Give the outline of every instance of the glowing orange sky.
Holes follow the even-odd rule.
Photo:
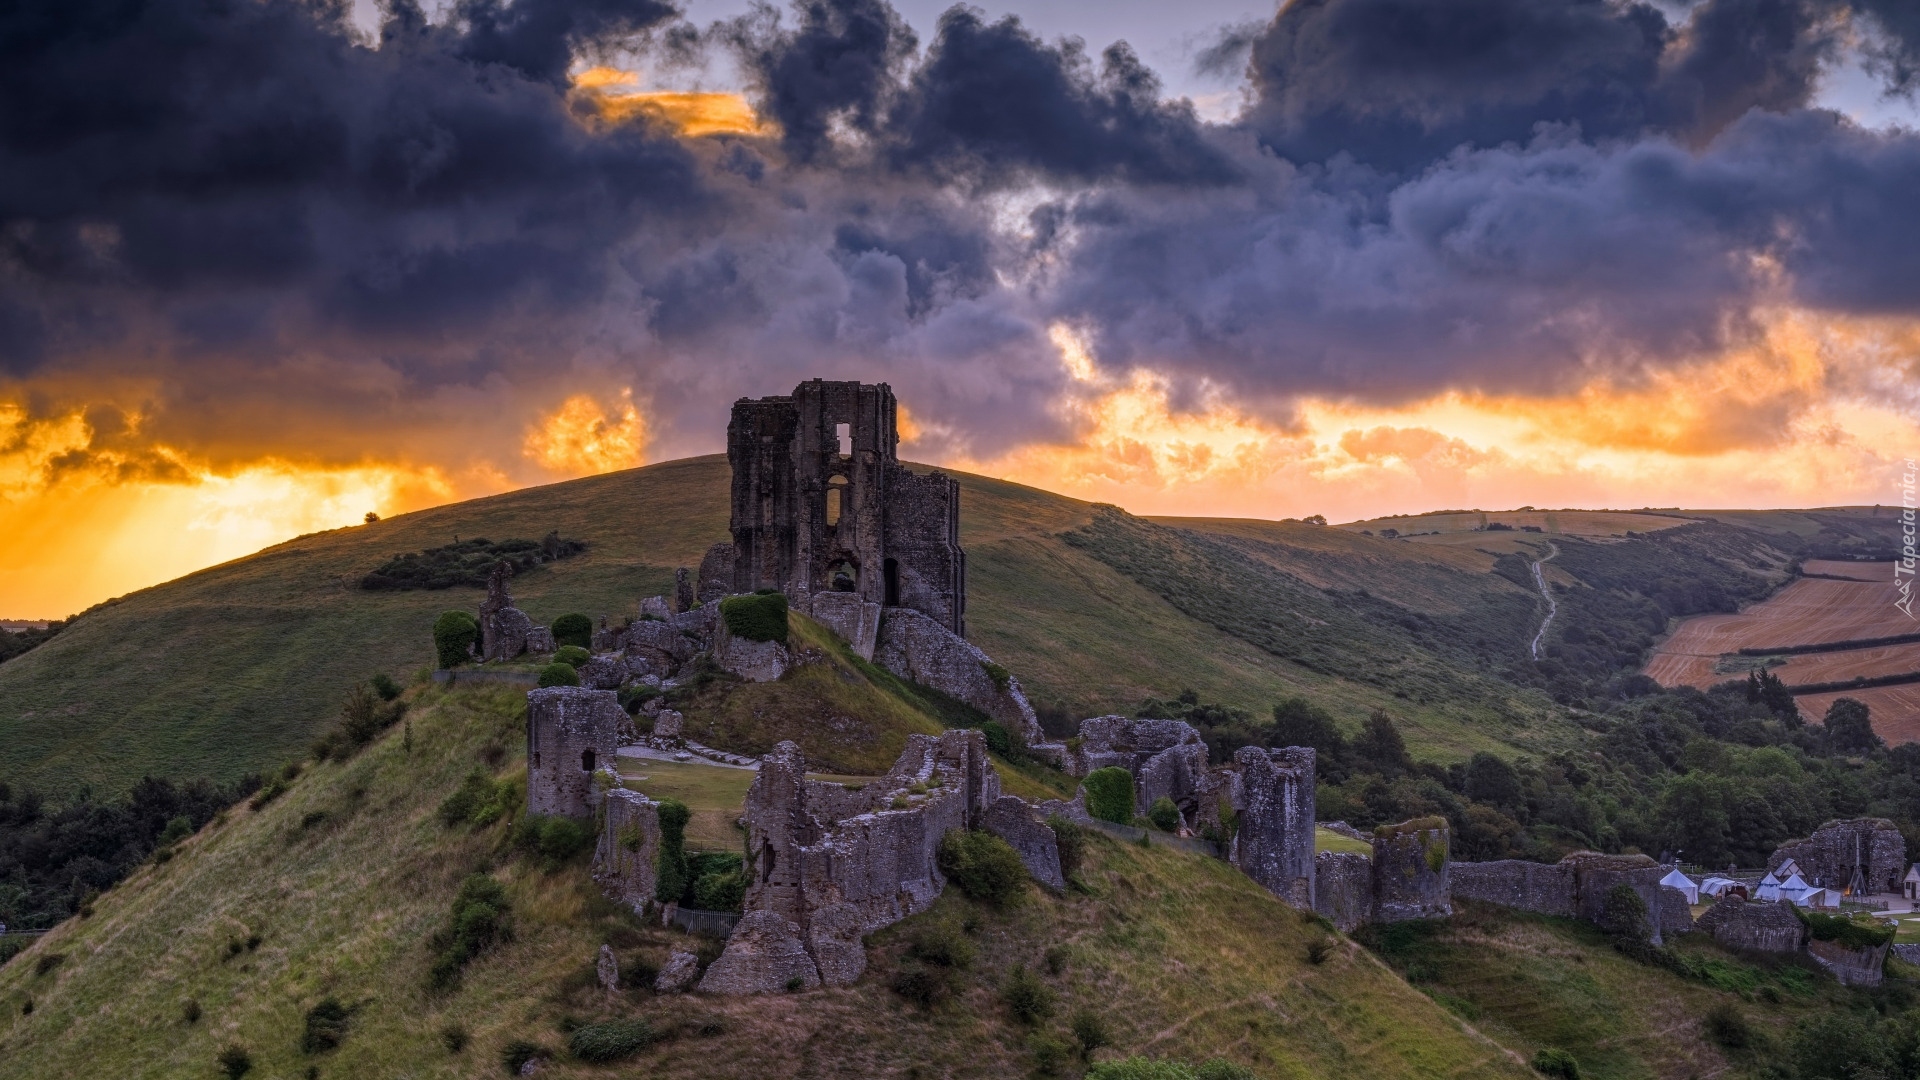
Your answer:
[[[1560,398],[1530,399],[1455,392],[1391,409],[1304,398],[1284,421],[1253,415],[1220,394],[1196,412],[1172,411],[1166,381],[1148,369],[1117,376],[1099,373],[1070,328],[1056,327],[1052,336],[1072,388],[1053,405],[1075,433],[1072,441],[945,463],[1144,513],[1270,517],[1322,514],[1335,521],[1440,508],[1832,505],[1897,501],[1897,465],[1920,448],[1920,431],[1904,398],[1915,353],[1910,327],[1820,324],[1783,313],[1762,345],[1622,387],[1597,382]],[[150,444],[140,465],[110,458],[82,472],[59,472],[62,455],[89,444],[88,422],[81,412],[34,422],[22,405],[0,398],[0,617],[60,618],[99,601],[248,553],[291,536],[534,483],[634,467],[651,460],[644,386],[526,405],[511,459],[496,460],[466,448],[432,461],[413,451],[349,462],[311,461],[295,444],[263,446],[242,464],[214,467],[184,448]],[[906,434],[932,435],[907,402]]]

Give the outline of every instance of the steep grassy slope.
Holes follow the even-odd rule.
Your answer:
[[[443,507],[298,539],[130,596],[87,613],[53,641],[0,667],[0,777],[62,795],[87,785],[97,792],[123,790],[142,774],[233,778],[297,752],[328,723],[347,688],[377,669],[407,675],[432,662],[427,631],[435,614],[450,607],[476,608],[481,591],[366,592],[357,580],[391,556],[469,538],[537,538],[553,530],[591,543],[588,553],[535,570],[513,583],[517,602],[542,622],[569,611],[618,616],[671,585],[673,566],[695,565],[709,543],[726,538],[728,470],[723,458],[678,461]],[[1537,709],[1527,721],[1484,725],[1484,710],[1394,695],[1392,688],[1305,666],[1221,620],[1198,616],[1062,538],[1096,519],[1091,505],[1018,485],[963,474],[963,541],[969,553],[969,636],[1019,676],[1037,701],[1075,716],[1133,709],[1143,698],[1191,687],[1207,700],[1264,713],[1280,695],[1308,692],[1352,726],[1377,706],[1396,714],[1417,752],[1455,759],[1477,748],[1536,744],[1554,731],[1549,712]],[[1222,525],[1223,531],[1279,530],[1256,555],[1272,570],[1343,588],[1361,580],[1387,601],[1401,595],[1411,611],[1467,605],[1476,589],[1519,610],[1516,589],[1455,552],[1295,526]]]
[[[932,911],[877,936],[869,975],[855,987],[750,999],[660,998],[635,988],[610,999],[593,984],[592,959],[609,942],[630,972],[663,962],[670,945],[698,943],[617,911],[598,896],[578,861],[549,871],[504,851],[505,822],[477,832],[440,825],[433,809],[480,761],[498,760],[501,776],[517,775],[520,699],[507,690],[418,691],[410,735],[394,729],[347,763],[315,766],[261,812],[239,807],[186,843],[172,860],[140,871],[0,970],[0,1078],[212,1076],[222,1047],[243,1046],[258,1076],[470,1077],[502,1074],[498,1054],[513,1039],[561,1049],[567,1024],[617,1017],[643,1017],[668,1039],[625,1066],[606,1068],[556,1060],[543,1077],[1020,1076],[1032,1071],[1029,1034],[997,1001],[1016,963],[1038,972],[1060,1000],[1041,1030],[1060,1038],[1074,1009],[1096,1009],[1115,1037],[1107,1055],[1234,1059],[1265,1076],[1524,1077],[1513,1056],[1412,989],[1355,945],[1339,941],[1319,965],[1306,959],[1308,942],[1324,934],[1224,864],[1181,853],[1096,839],[1083,875],[1089,891],[1056,898],[1034,893],[1012,911],[984,910],[950,894]],[[456,991],[429,993],[430,938],[442,925],[461,879],[479,870],[503,882],[513,911],[514,939],[472,962]],[[948,1003],[924,1012],[886,989],[906,943],[940,923],[963,929],[979,951]],[[304,1012],[329,995],[351,1010],[339,1048],[311,1055],[300,1048]],[[441,1036],[454,1026],[471,1039],[451,1053]],[[202,1013],[189,1023],[182,1006],[191,999]]]
[[[1528,1056],[1548,1047],[1568,1051],[1578,1062],[1581,1076],[1603,1080],[1759,1075],[1770,1047],[1795,1021],[1828,1009],[1864,1006],[1870,995],[1843,989],[1799,960],[1752,961],[1733,956],[1697,934],[1681,938],[1674,947],[1712,964],[1722,983],[1719,987],[1635,962],[1615,951],[1600,930],[1584,922],[1533,915],[1467,902],[1445,922],[1399,924],[1368,932],[1381,954],[1418,987],[1482,1031]],[[1729,1052],[1706,1033],[1702,1020],[1716,1010],[1730,1010],[1745,1018],[1754,1033],[1747,1047]]]

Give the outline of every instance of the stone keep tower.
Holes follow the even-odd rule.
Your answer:
[[[914,608],[963,637],[965,632],[965,555],[959,544],[959,493],[957,481],[937,472],[921,477],[898,463],[897,403],[889,385],[814,380],[798,385],[790,396],[740,400],[734,404],[727,437],[732,474],[733,592],[778,588],[802,611],[812,611],[811,596],[829,592],[853,593],[864,603]]]

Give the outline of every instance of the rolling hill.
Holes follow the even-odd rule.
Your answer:
[[[553,531],[589,543],[586,554],[542,566],[514,581],[516,602],[542,622],[570,611],[613,616],[635,612],[640,598],[670,589],[674,566],[695,565],[709,544],[726,538],[728,467],[718,455],[671,462],[462,503],[309,536],[118,599],[87,612],[47,644],[0,666],[0,777],[56,794],[122,791],[142,774],[231,779],[294,755],[330,723],[347,688],[378,670],[407,678],[432,662],[428,628],[439,611],[478,606],[481,589],[370,593],[356,583],[389,557],[470,538],[537,538]],[[1418,753],[1452,761],[1482,748],[1536,748],[1573,736],[1547,698],[1471,675],[1470,696],[1455,700],[1419,687],[1421,673],[1440,678],[1454,662],[1400,623],[1429,616],[1485,622],[1478,636],[1515,645],[1537,618],[1529,591],[1488,571],[1493,559],[1476,553],[1404,544],[1298,523],[1191,520],[1151,522],[1020,485],[962,474],[962,532],[969,559],[969,636],[1019,676],[1045,714],[1057,721],[1135,708],[1144,698],[1192,689],[1205,700],[1264,714],[1279,697],[1304,692],[1354,727],[1375,707],[1394,713]],[[1250,589],[1295,614],[1265,627],[1260,614],[1209,609],[1184,582],[1126,554],[1167,554],[1206,553],[1209,586],[1232,594]],[[1343,612],[1361,589],[1375,593],[1364,618]],[[1143,549],[1109,544],[1122,536],[1148,539]],[[1409,667],[1397,683],[1375,665]]]

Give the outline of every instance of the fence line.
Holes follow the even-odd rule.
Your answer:
[[[743,917],[741,913],[700,911],[677,906],[672,912],[670,918],[671,923],[690,933],[722,939],[729,937],[738,921]]]

